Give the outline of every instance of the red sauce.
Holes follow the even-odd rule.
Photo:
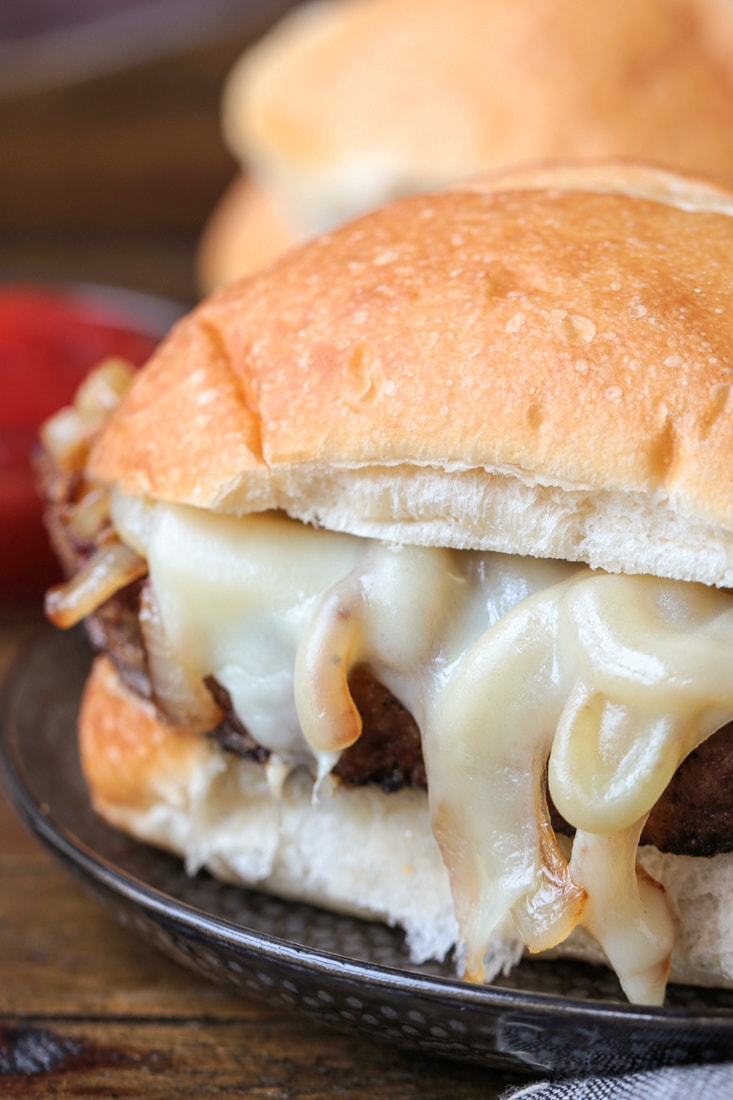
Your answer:
[[[60,407],[70,403],[81,380],[99,361],[110,356],[122,356],[138,367],[148,358],[163,332],[151,332],[123,307],[118,310],[90,292],[58,291],[51,289],[8,285],[0,288],[0,598],[4,601],[31,597],[59,578],[58,569],[48,546],[29,458],[41,422]]]

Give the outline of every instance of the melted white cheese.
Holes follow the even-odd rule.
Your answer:
[[[733,645],[733,600],[696,584],[594,573],[575,565],[478,552],[398,546],[310,528],[272,513],[233,519],[179,506],[143,505],[117,497],[112,512],[120,535],[148,559],[153,593],[169,646],[190,679],[213,676],[225,687],[244,726],[287,767],[308,764],[322,778],[362,729],[348,686],[349,669],[363,663],[411,710],[421,731],[433,828],[447,866],[469,976],[480,978],[491,933],[510,910],[530,950],[541,950],[562,941],[579,921],[601,942],[631,999],[654,1004],[662,1000],[672,946],[672,925],[661,890],[636,873],[634,856],[644,820],[685,755],[733,715],[733,688],[728,673]],[[579,830],[568,865],[549,823],[544,787],[546,774],[553,799],[567,821]]]

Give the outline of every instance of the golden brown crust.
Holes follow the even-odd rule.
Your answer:
[[[138,375],[118,414],[113,416],[89,464],[92,475],[111,482],[121,480],[127,492],[208,506],[213,496],[232,478],[238,479],[245,471],[255,482],[265,474],[259,444],[259,418],[250,403],[241,373],[232,369],[221,329],[198,311],[175,326],[145,370]]]
[[[236,283],[211,298],[178,326],[134,384],[92,454],[93,475],[121,483],[123,491],[236,512],[283,506],[294,515],[365,533],[359,522],[369,512],[376,533],[397,538],[389,523],[399,523],[408,542],[420,521],[442,510],[457,531],[415,536],[417,540],[592,559],[563,545],[562,514],[554,517],[557,539],[545,546],[531,533],[514,545],[478,538],[471,526],[470,495],[509,479],[526,494],[560,491],[557,508],[588,509],[609,493],[654,510],[733,532],[729,466],[733,445],[733,281],[730,277],[733,229],[729,199],[676,177],[647,173],[643,190],[661,194],[663,202],[611,190],[604,166],[604,191],[552,189],[499,191],[497,181],[404,200],[297,250],[252,280]],[[733,565],[730,545],[721,575],[686,565],[671,575],[727,584]],[[318,509],[343,475],[345,489],[338,522]],[[410,483],[431,471],[444,480],[439,494],[412,490]],[[377,479],[368,506],[347,495],[361,478]],[[677,541],[663,526],[639,537]],[[450,503],[462,480],[472,479],[468,496]]]
[[[196,263],[198,283],[204,294],[263,267],[296,243],[299,238],[296,230],[288,225],[286,217],[273,196],[241,173],[232,182],[222,196],[205,226],[199,246]]]
[[[152,706],[126,689],[108,658],[100,655],[95,661],[84,691],[78,729],[82,768],[96,808],[107,813],[143,812],[151,808],[160,797],[167,777],[195,769],[202,745],[202,737],[182,728],[164,725],[158,718]]]
[[[388,193],[435,186],[472,173],[543,157],[642,157],[674,168],[733,178],[733,131],[729,122],[733,87],[733,17],[728,0],[615,0],[599,20],[596,6],[581,0],[340,0],[299,8],[235,67],[225,98],[224,129],[236,155],[263,168],[287,188],[289,172],[311,181],[329,178],[347,188],[352,177],[355,197],[370,170],[385,183]]]

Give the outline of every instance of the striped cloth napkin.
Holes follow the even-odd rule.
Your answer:
[[[504,1092],[499,1100],[584,1100],[733,1100],[733,1062],[721,1064],[681,1066],[645,1071],[623,1076],[582,1078],[557,1081],[543,1081]]]

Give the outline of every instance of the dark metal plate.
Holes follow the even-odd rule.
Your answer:
[[[91,657],[83,635],[40,630],[7,679],[0,708],[0,765],[8,795],[21,817],[50,849],[118,919],[171,956],[211,979],[246,993],[263,996],[312,1015],[329,1024],[427,1053],[509,1070],[560,1075],[625,1072],[666,1064],[730,1059],[733,1048],[733,992],[671,987],[665,1009],[647,1009],[624,1004],[614,977],[604,971],[578,963],[526,961],[499,984],[477,988],[455,980],[450,965],[411,965],[400,933],[392,929],[217,883],[205,875],[188,878],[178,861],[108,828],[91,810],[79,767],[75,731],[77,707]]]

